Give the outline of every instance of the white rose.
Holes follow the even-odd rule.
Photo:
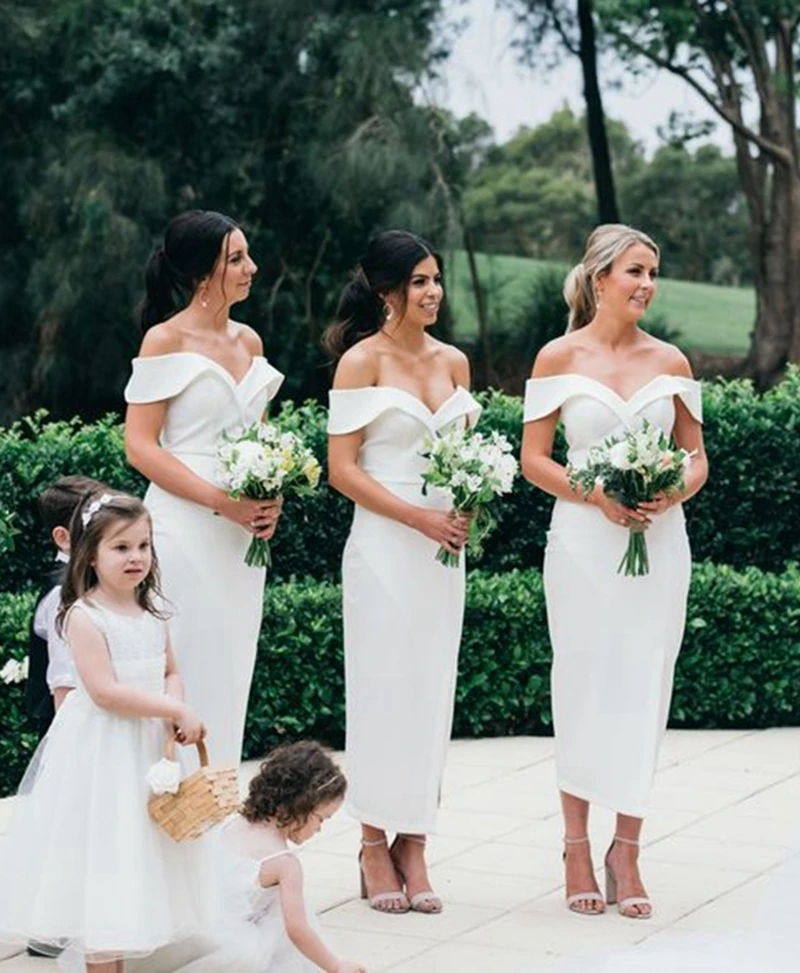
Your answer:
[[[264,448],[261,443],[252,441],[244,441],[237,444],[236,449],[236,465],[240,468],[244,466],[251,466],[264,457]]]
[[[0,671],[0,679],[6,684],[18,684],[27,679],[28,673],[28,657],[21,661],[13,659],[9,659]]]
[[[145,779],[153,794],[158,795],[166,793],[176,794],[181,783],[181,768],[178,762],[162,758],[148,770]]]
[[[633,464],[628,460],[629,446],[626,441],[621,441],[610,447],[608,451],[608,462],[615,468],[621,470],[627,470],[633,468]]]

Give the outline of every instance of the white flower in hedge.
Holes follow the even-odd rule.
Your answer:
[[[28,679],[29,663],[27,655],[23,660],[9,659],[0,670],[0,679],[6,684],[18,684]]]

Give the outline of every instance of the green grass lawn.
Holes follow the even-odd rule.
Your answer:
[[[727,287],[662,278],[654,306],[670,327],[681,332],[682,342],[687,348],[712,354],[744,354],[749,346],[749,338],[755,318],[755,295],[752,288]],[[533,276],[543,268],[553,266],[567,273],[566,265],[513,256],[478,254],[477,259],[479,276],[488,296],[490,320],[502,318],[524,299]],[[446,266],[448,295],[457,335],[472,336],[477,329],[475,306],[465,252],[457,251],[448,256]]]

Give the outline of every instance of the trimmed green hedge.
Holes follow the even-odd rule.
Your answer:
[[[677,669],[670,725],[686,728],[757,727],[800,724],[800,570],[793,564],[778,576],[749,567],[743,571],[702,562],[694,567],[688,607],[686,633]],[[548,733],[551,724],[549,678],[551,655],[540,571],[512,571],[496,574],[475,571],[469,575],[453,734],[465,737]],[[255,757],[283,737],[313,736],[341,746],[344,723],[342,640],[340,593],[337,585],[308,579],[300,583],[268,586],[258,660],[247,726],[247,755]]]
[[[752,568],[742,571],[706,563],[695,566],[689,601],[686,635],[676,674],[670,725],[687,728],[759,727],[800,723],[800,572],[794,564],[778,576]],[[475,572],[469,575],[453,734],[467,737],[550,732],[549,670],[551,661],[541,575],[535,570],[494,574]],[[344,697],[340,587],[335,584],[309,580],[267,586],[264,619],[247,723],[245,755],[256,758],[280,740],[314,737],[341,747],[344,727]],[[36,742],[26,730],[22,708],[23,685],[0,686],[0,796],[15,787]],[[31,595],[1,594],[0,605],[0,667],[9,656],[24,658],[32,600]]]
[[[31,731],[24,710],[25,683],[6,685],[0,680],[0,797],[6,796],[15,789],[36,747],[38,739],[37,734]],[[23,660],[27,654],[29,627],[34,607],[35,597],[32,593],[18,594],[0,594],[0,669],[10,659]]]
[[[800,490],[800,372],[793,368],[783,383],[761,396],[748,381],[710,383],[704,386],[705,434],[711,466],[710,485],[687,505],[688,526],[695,560],[781,571],[787,562],[800,560],[800,518],[796,509]],[[35,498],[46,484],[63,473],[82,473],[108,482],[111,486],[141,493],[145,482],[125,461],[120,427],[113,416],[86,426],[79,421],[48,423],[41,413],[0,432],[0,510],[14,514],[14,525],[21,531],[14,556],[1,559],[0,590],[21,590],[40,574],[52,555],[36,515]],[[351,519],[349,502],[324,486],[312,498],[289,501],[273,545],[275,581],[305,575],[333,581],[338,580],[341,554]],[[495,505],[498,527],[487,541],[480,568],[493,572],[540,567],[552,500],[520,479],[512,496]],[[281,425],[301,433],[323,462],[326,448],[325,409],[313,402],[300,407],[285,402],[277,418]],[[521,403],[519,399],[492,392],[480,395],[485,407],[483,426],[502,431],[518,446],[521,438]],[[561,457],[565,447],[560,437],[556,449]]]

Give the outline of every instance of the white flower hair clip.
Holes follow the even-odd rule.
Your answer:
[[[92,501],[82,513],[81,518],[84,529],[88,526],[95,514],[104,506],[110,504],[115,498],[113,494],[105,493],[98,498]]]

